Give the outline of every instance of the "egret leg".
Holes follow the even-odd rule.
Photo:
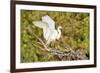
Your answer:
[[[56,44],[57,43],[53,42],[51,44],[52,47],[56,48]]]
[[[49,45],[50,44],[50,40],[49,39],[46,43],[46,45]]]

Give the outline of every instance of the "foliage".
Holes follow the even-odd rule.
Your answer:
[[[89,19],[89,14],[87,13],[82,13],[68,12],[64,12],[50,11],[46,11],[30,10],[21,10],[21,21],[20,19],[21,23],[21,62],[36,62],[53,61],[57,61],[59,60],[58,57],[52,54],[47,52],[48,51],[41,50],[44,49],[42,45],[41,44],[37,38],[36,40],[36,37],[31,34],[34,33],[45,42],[46,42],[44,38],[43,37],[43,33],[42,29],[35,26],[33,26],[35,25],[31,22],[41,20],[41,17],[45,15],[49,15],[56,23],[56,27],[60,26],[59,25],[63,27],[62,32],[62,34],[60,40],[53,42],[48,46],[51,48],[55,48],[61,50],[61,51],[66,49],[66,47],[69,47],[74,50],[80,49],[84,49],[83,52],[84,54],[89,56],[89,22],[90,24]],[[28,29],[32,31],[33,32],[29,32]]]

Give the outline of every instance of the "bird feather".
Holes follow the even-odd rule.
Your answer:
[[[46,15],[42,17],[42,21],[47,23],[50,29],[55,29],[55,22],[52,18],[47,15]]]

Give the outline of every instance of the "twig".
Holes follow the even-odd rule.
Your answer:
[[[32,32],[33,31],[29,29],[31,28],[27,28],[30,33],[31,31],[31,34],[35,36],[42,44],[44,46],[45,50],[50,51],[42,40],[36,35]]]
[[[31,44],[34,45],[36,47],[40,48],[38,49],[45,50],[43,49],[39,46],[35,44]]]

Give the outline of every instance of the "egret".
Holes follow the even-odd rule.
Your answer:
[[[49,45],[50,43],[51,42],[57,40],[59,40],[61,36],[61,30],[59,30],[63,27],[59,26],[57,27],[59,28],[55,29],[55,22],[50,16],[46,15],[44,16],[43,16],[41,21],[33,21],[33,24],[38,27],[43,29],[43,36],[46,41],[46,44]]]

